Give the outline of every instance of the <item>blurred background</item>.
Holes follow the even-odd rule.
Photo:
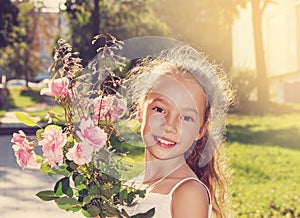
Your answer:
[[[93,36],[99,33],[109,33],[122,40],[140,36],[164,36],[188,43],[207,54],[209,59],[223,68],[232,82],[236,92],[236,100],[230,111],[228,122],[226,154],[229,158],[228,163],[232,169],[232,177],[230,186],[232,207],[238,217],[300,217],[300,50],[300,0],[143,0],[0,0],[0,150],[0,213],[7,217],[17,216],[11,212],[19,212],[28,217],[53,217],[57,209],[47,209],[45,213],[36,208],[37,215],[32,215],[33,211],[29,209],[30,205],[20,204],[21,196],[29,194],[24,192],[35,174],[36,184],[49,186],[49,179],[37,175],[35,170],[23,171],[16,166],[10,142],[10,134],[21,126],[14,118],[12,111],[24,111],[42,122],[46,121],[45,114],[50,109],[60,114],[61,108],[53,100],[39,95],[40,89],[46,86],[52,74],[48,72],[56,42],[60,38],[67,40],[79,54],[85,66],[96,54],[96,49],[91,43]],[[13,178],[27,179],[29,183],[19,184]],[[48,204],[37,201],[41,208],[47,208]],[[37,186],[32,192],[41,188]]]

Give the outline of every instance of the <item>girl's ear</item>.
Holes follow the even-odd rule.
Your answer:
[[[208,129],[209,125],[209,121],[206,121],[202,126],[200,130],[199,129],[199,133],[196,138],[196,141],[201,139],[204,135]]]

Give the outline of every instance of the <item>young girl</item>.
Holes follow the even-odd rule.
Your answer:
[[[138,201],[136,205],[125,209],[130,216],[146,212],[155,207],[155,217],[162,218],[180,218],[187,217],[192,218],[213,217],[227,217],[224,209],[225,199],[226,179],[223,164],[219,158],[219,150],[224,134],[225,115],[231,99],[230,88],[223,73],[207,61],[204,57],[191,47],[184,45],[164,52],[158,57],[143,62],[133,69],[129,80],[131,85],[129,91],[136,105],[136,118],[141,122],[141,133],[145,147],[145,173],[127,183],[137,188],[146,188],[146,197]]]

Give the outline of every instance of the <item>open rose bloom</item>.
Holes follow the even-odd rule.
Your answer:
[[[87,119],[83,119],[81,122],[79,127],[81,131],[77,131],[77,133],[81,139],[82,141],[87,143],[93,148],[97,151],[98,151],[103,148],[106,143],[107,137],[107,136],[103,129],[102,129],[95,125],[91,119],[89,118]]]
[[[61,78],[55,79],[51,79],[49,83],[48,84],[48,88],[43,88],[40,93],[42,95],[52,96],[54,97],[63,96],[67,96],[69,92],[68,88],[69,84],[69,79],[65,77]]]
[[[12,136],[11,142],[17,143],[21,143],[20,144],[24,142],[24,141],[28,139],[26,139],[26,134],[21,130],[17,131],[20,133],[13,133],[13,138]]]
[[[61,128],[53,127],[55,126],[50,126],[50,128],[46,129],[42,135],[43,139],[38,144],[42,146],[42,148],[44,156],[50,165],[51,166],[53,167],[58,164],[62,164],[63,162],[64,155],[63,154],[63,147],[66,143],[67,141],[67,137],[66,133],[63,133]]]
[[[12,146],[13,150],[17,160],[17,162],[24,170],[24,167],[35,166],[37,166],[36,159],[36,155],[32,148],[29,144],[29,142],[26,137],[25,133],[21,130],[20,129],[19,133],[14,133],[12,138],[11,141],[11,142],[15,143]]]
[[[91,162],[92,158],[93,148],[91,145],[86,142],[81,142],[83,143],[76,143],[72,148],[71,147],[66,155],[66,156],[69,160],[73,160],[76,164],[81,165],[87,164],[87,163]]]

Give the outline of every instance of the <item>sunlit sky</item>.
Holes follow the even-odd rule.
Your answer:
[[[43,0],[45,4],[45,6],[48,8],[44,11],[53,12],[58,12],[60,2],[61,4],[61,5],[66,1],[64,0]]]

